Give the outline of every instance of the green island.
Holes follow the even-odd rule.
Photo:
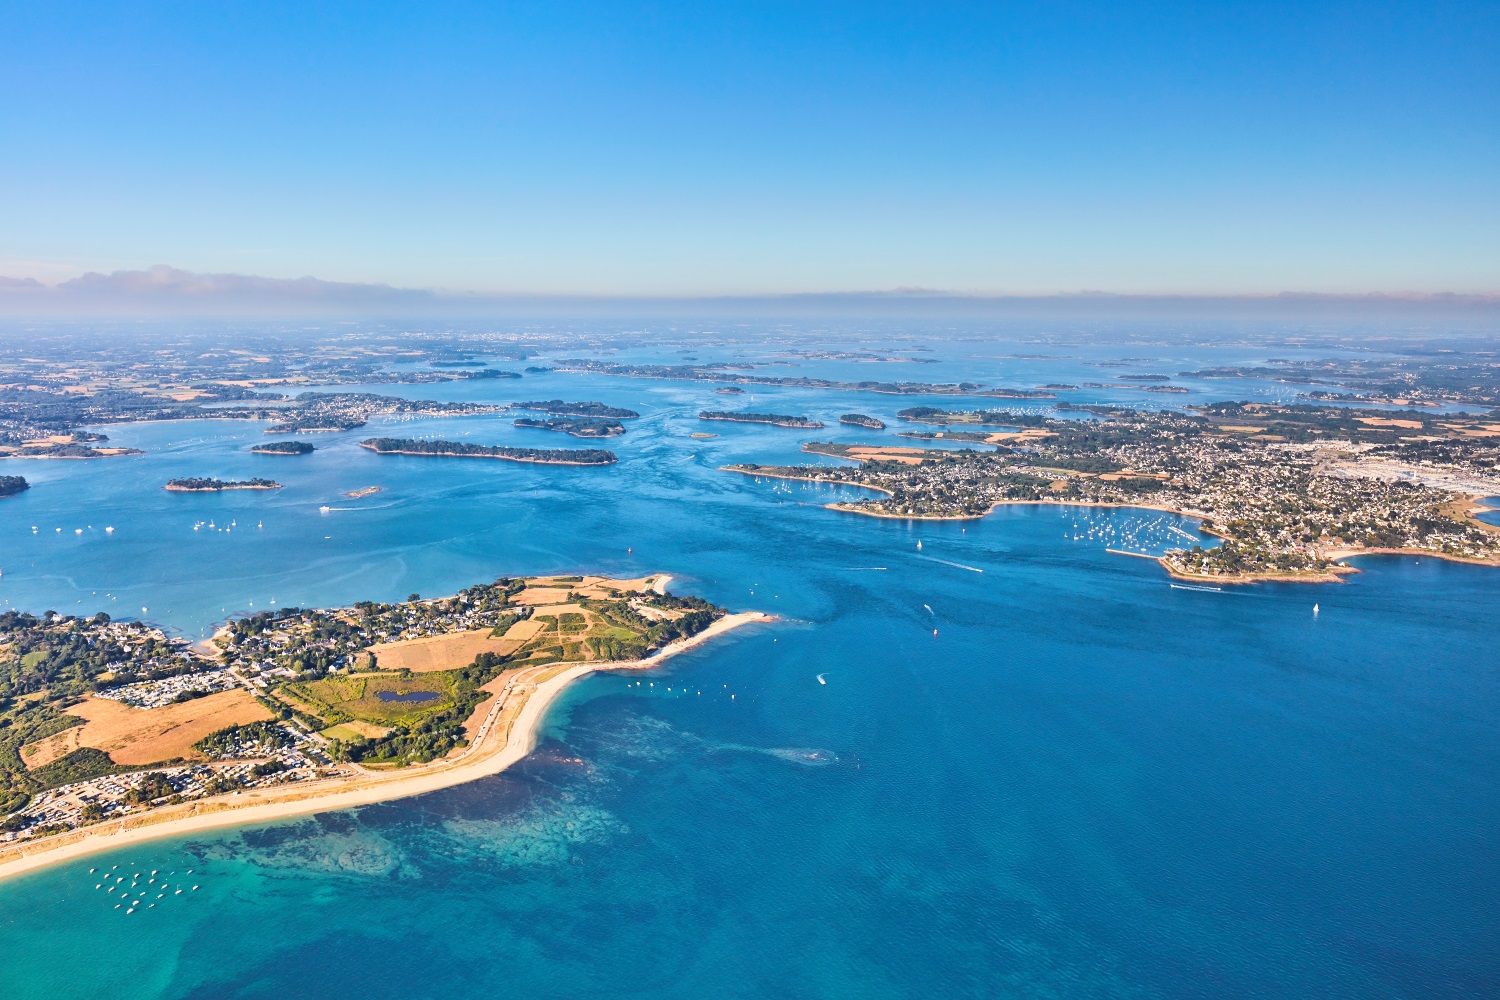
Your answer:
[[[540,401],[529,401],[511,404],[510,408],[534,410],[560,416],[595,418],[603,418],[617,420],[638,418],[640,414],[634,410],[610,406],[601,402],[593,401],[569,402],[559,399]]]
[[[903,418],[940,424],[1009,424],[1014,430],[973,435],[994,448],[943,451],[813,442],[803,446],[808,453],[851,460],[859,465],[729,466],[729,470],[753,475],[847,483],[885,494],[877,498],[830,503],[834,509],[890,518],[978,518],[1004,503],[1058,503],[1149,507],[1196,517],[1222,544],[1169,551],[1159,561],[1176,576],[1234,582],[1261,579],[1336,579],[1350,556],[1368,553],[1413,553],[1500,566],[1500,528],[1475,518],[1480,498],[1500,492],[1500,411],[1487,416],[1359,409],[1302,404],[1216,403],[1186,412],[1059,404],[1055,409],[1089,414],[1089,419],[1061,419],[1031,414],[953,412],[924,408],[902,412]]]
[[[444,598],[370,602],[334,609],[285,608],[234,618],[206,643],[193,645],[142,622],[11,611],[0,614],[0,859],[8,845],[249,789],[308,798],[302,787],[347,790],[390,770],[466,760],[465,750],[487,735],[503,747],[529,696],[550,679],[593,665],[640,666],[652,655],[763,616],[735,615],[697,597],[671,595],[662,576],[621,581],[599,576],[500,578]]]
[[[309,454],[316,450],[311,443],[299,441],[277,441],[256,445],[250,449],[251,453],[257,454],[287,456]]]
[[[372,438],[360,442],[360,446],[383,455],[430,456],[434,457],[489,458],[525,463],[593,466],[612,464],[619,460],[613,452],[600,449],[540,449],[500,446],[488,446],[448,441],[387,438]]]
[[[214,478],[186,477],[169,480],[163,489],[175,492],[219,492],[229,490],[265,490],[280,489],[283,485],[271,480],[258,477],[239,481],[227,481]]]
[[[820,422],[801,416],[747,412],[703,411],[699,413],[699,420],[707,420],[755,423],[792,428],[817,429],[825,426]]]
[[[605,438],[623,435],[626,431],[625,425],[617,420],[578,419],[570,418],[553,418],[541,420],[530,418],[518,418],[512,424],[517,427],[560,432],[581,438]]]
[[[840,416],[839,423],[874,430],[883,430],[887,427],[884,422],[874,417],[858,413],[849,413]]]
[[[7,497],[16,495],[30,488],[30,484],[24,477],[18,476],[5,475],[0,477],[0,497]]]

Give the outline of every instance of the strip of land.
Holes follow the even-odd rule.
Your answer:
[[[353,776],[219,796],[147,812],[50,837],[0,848],[0,880],[49,865],[154,839],[191,834],[224,827],[272,822],[307,814],[347,808],[421,794],[497,774],[524,758],[533,748],[547,709],[570,684],[599,670],[646,670],[740,626],[774,620],[761,612],[727,615],[698,633],[669,644],[648,658],[633,661],[562,664],[532,668],[528,676],[515,677],[492,699],[471,745],[458,755],[392,772],[360,768]]]

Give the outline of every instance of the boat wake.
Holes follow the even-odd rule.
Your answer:
[[[913,557],[961,569],[982,574],[985,570],[975,567],[934,557],[918,554]]]

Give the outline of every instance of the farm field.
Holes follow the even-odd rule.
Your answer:
[[[90,697],[67,709],[68,714],[85,719],[85,724],[45,738],[23,749],[23,759],[31,771],[80,748],[91,747],[107,753],[115,763],[127,766],[142,766],[179,758],[194,759],[201,757],[192,747],[198,740],[220,729],[273,718],[271,713],[253,699],[248,692],[238,688],[182,703],[151,709],[134,708],[114,700]]]

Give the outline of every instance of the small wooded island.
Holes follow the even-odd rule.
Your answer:
[[[824,426],[821,422],[812,420],[804,416],[741,412],[711,411],[701,411],[698,419],[769,424],[775,426],[794,428],[816,429]]]
[[[875,430],[883,430],[887,427],[882,420],[863,414],[852,413],[842,415],[839,419],[839,423]]]
[[[528,401],[512,404],[511,409],[527,409],[562,416],[617,419],[634,419],[641,415],[637,412],[629,409],[614,407],[595,401],[567,402],[559,399],[540,401]]]
[[[246,489],[263,490],[280,489],[283,485],[272,480],[261,478],[256,478],[240,481],[227,481],[211,478],[190,477],[170,480],[165,486],[164,490],[180,492],[214,492]]]
[[[0,497],[6,497],[16,495],[28,489],[30,485],[23,476],[0,476]]]
[[[518,418],[513,422],[516,427],[562,432],[579,438],[603,438],[623,435],[626,431],[624,424],[617,420],[553,418],[546,419]]]
[[[477,445],[452,441],[385,438],[373,438],[360,442],[360,446],[381,454],[420,456],[493,458],[511,461],[541,464],[577,465],[606,465],[619,461],[614,453],[600,449],[541,449]]]
[[[277,455],[304,455],[316,451],[315,446],[308,442],[296,441],[277,441],[256,445],[249,450],[254,454]]]

